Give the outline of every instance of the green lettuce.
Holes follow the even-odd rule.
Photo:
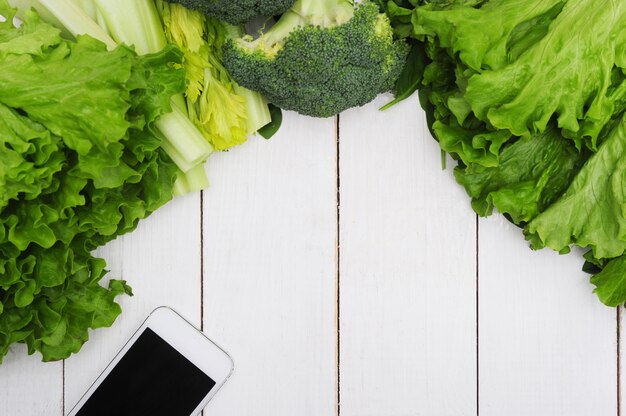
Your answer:
[[[474,210],[482,216],[489,216],[495,207],[501,214],[508,214],[518,224],[527,222],[533,219],[558,199],[567,188],[574,176],[584,156],[579,154],[572,143],[561,138],[556,128],[553,127],[545,132],[522,138],[504,148],[499,156],[499,163],[492,167],[486,167],[479,164],[472,164],[466,167],[456,167],[455,176],[458,182],[463,185],[471,197]]]
[[[421,36],[434,36],[441,47],[456,55],[468,69],[464,75],[467,79],[463,97],[468,102],[477,118],[499,129],[508,130],[518,137],[544,131],[554,117],[564,135],[595,150],[597,137],[616,111],[616,102],[622,99],[623,89],[618,88],[624,81],[623,69],[626,65],[626,4],[609,0],[592,1],[540,0],[492,0],[477,8],[452,4],[442,9],[436,6],[436,2],[415,9],[413,20],[415,34]],[[572,31],[572,27],[581,27],[584,21],[584,29]]]
[[[626,117],[618,122],[597,152],[578,173],[563,196],[528,224],[526,232],[534,248],[541,248],[546,246],[558,251],[566,251],[570,245],[575,244],[581,247],[591,248],[595,259],[605,259],[621,256],[626,250]]]
[[[44,361],[63,359],[79,350],[89,336],[88,329],[110,326],[121,311],[114,298],[131,291],[124,281],[110,280],[106,288],[101,283],[106,273],[104,260],[93,257],[92,251],[136,227],[138,222],[171,199],[177,168],[161,147],[162,140],[154,124],[160,116],[171,111],[171,97],[185,90],[185,75],[182,69],[182,54],[176,47],[168,47],[157,53],[140,57],[125,45],[108,52],[104,44],[84,35],[71,42],[63,39],[58,30],[45,23],[32,11],[25,13],[22,26],[15,28],[11,22],[12,12],[5,0],[0,0],[0,14],[9,17],[0,28],[0,360],[15,342],[26,343],[29,353],[40,352]]]
[[[588,249],[584,270],[591,273],[599,300],[612,307],[626,302],[626,60],[626,3],[601,0],[379,0],[390,19],[398,36],[410,38],[420,60],[405,69],[404,82],[393,91],[402,99],[417,86],[431,132],[443,150],[458,162],[454,175],[472,199],[472,207],[479,215],[486,216],[497,210],[522,228],[533,249],[548,247],[567,254],[573,245]]]

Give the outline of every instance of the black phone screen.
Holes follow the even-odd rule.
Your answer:
[[[143,332],[76,415],[83,416],[189,416],[216,383],[196,366],[148,327]]]

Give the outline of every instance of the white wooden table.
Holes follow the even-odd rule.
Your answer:
[[[316,120],[287,113],[281,133],[269,142],[257,137],[234,151],[211,158],[208,167],[213,186],[202,194],[177,199],[145,221],[137,231],[109,245],[100,253],[108,259],[111,276],[129,279],[137,295],[121,300],[124,312],[112,328],[96,331],[80,353],[64,362],[45,364],[16,347],[0,367],[0,416],[64,415],[150,311],[160,305],[171,305],[229,351],[237,362],[234,376],[206,409],[204,415],[241,416],[557,416],[604,416],[620,414],[620,388],[619,313],[599,304],[577,257],[529,251],[520,231],[498,216],[478,220],[470,209],[468,197],[454,181],[450,169],[442,172],[438,147],[429,135],[415,97],[382,114],[376,109],[389,98],[384,96],[365,108],[349,111],[336,119]]]

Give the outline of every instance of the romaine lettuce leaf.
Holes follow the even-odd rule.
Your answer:
[[[530,221],[559,198],[568,187],[584,157],[574,147],[573,143],[562,138],[554,126],[543,133],[519,139],[502,150],[497,167],[487,167],[477,164],[473,164],[467,167],[456,167],[455,177],[472,198],[472,206],[479,215],[486,216],[491,214],[494,207],[502,214],[508,214],[518,224]]]
[[[623,82],[626,63],[626,3],[607,0],[492,0],[477,8],[452,4],[442,10],[431,4],[416,8],[413,17],[414,29],[417,36],[436,36],[437,42],[472,71],[463,92],[475,115],[495,128],[507,130],[518,136],[525,136],[545,130],[551,119],[556,119],[565,136],[574,139],[578,147],[584,144],[592,149],[596,149],[598,136],[613,115],[623,92],[617,87]]]
[[[546,210],[529,223],[526,232],[533,248],[549,247],[557,251],[566,252],[571,244],[591,248],[595,259],[608,259],[621,256],[626,250],[626,117],[618,121],[598,150],[580,170],[563,196]]]
[[[591,281],[596,287],[595,292],[601,301],[608,306],[618,306],[626,303],[626,256],[621,256],[608,262],[601,271],[592,277]]]
[[[454,174],[472,198],[472,206],[479,215],[490,215],[495,208],[524,229],[533,249],[549,247],[565,254],[573,245],[588,248],[584,270],[595,275],[592,280],[601,301],[612,306],[626,302],[626,115],[626,2],[599,0],[379,0],[399,35],[413,38],[423,49],[428,59],[424,68],[413,74],[420,82],[420,101],[426,112],[429,127],[442,149],[459,162]]]

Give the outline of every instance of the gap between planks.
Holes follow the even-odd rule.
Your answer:
[[[200,193],[200,328],[202,332],[204,329],[204,264],[204,200],[204,191],[201,190]]]
[[[617,416],[621,416],[621,354],[621,327],[621,305],[616,308],[616,358],[617,390]]]
[[[476,213],[475,218],[475,251],[476,255],[475,262],[475,304],[476,326],[476,415],[480,416],[480,402],[479,398],[480,394],[480,386],[479,381],[480,369],[479,340],[480,342],[479,325],[479,217]]]
[[[65,366],[66,362],[65,358],[62,362],[62,395],[61,404],[62,412],[62,416],[65,416],[66,412],[66,396],[65,375]]]
[[[340,115],[337,115],[335,121],[336,131],[335,129],[336,149],[336,263],[336,295],[337,309],[336,332],[336,346],[337,350],[336,354],[337,368],[336,372],[337,384],[337,392],[336,415],[340,416],[341,412],[341,339],[340,331],[341,327],[340,315],[341,309],[341,290],[340,286],[341,282],[341,235],[340,230],[341,210],[341,181],[340,158]]]
[[[204,199],[204,192],[202,189],[200,192],[200,260],[200,330],[204,332],[204,264]],[[204,416],[204,410],[201,411],[201,416]]]

